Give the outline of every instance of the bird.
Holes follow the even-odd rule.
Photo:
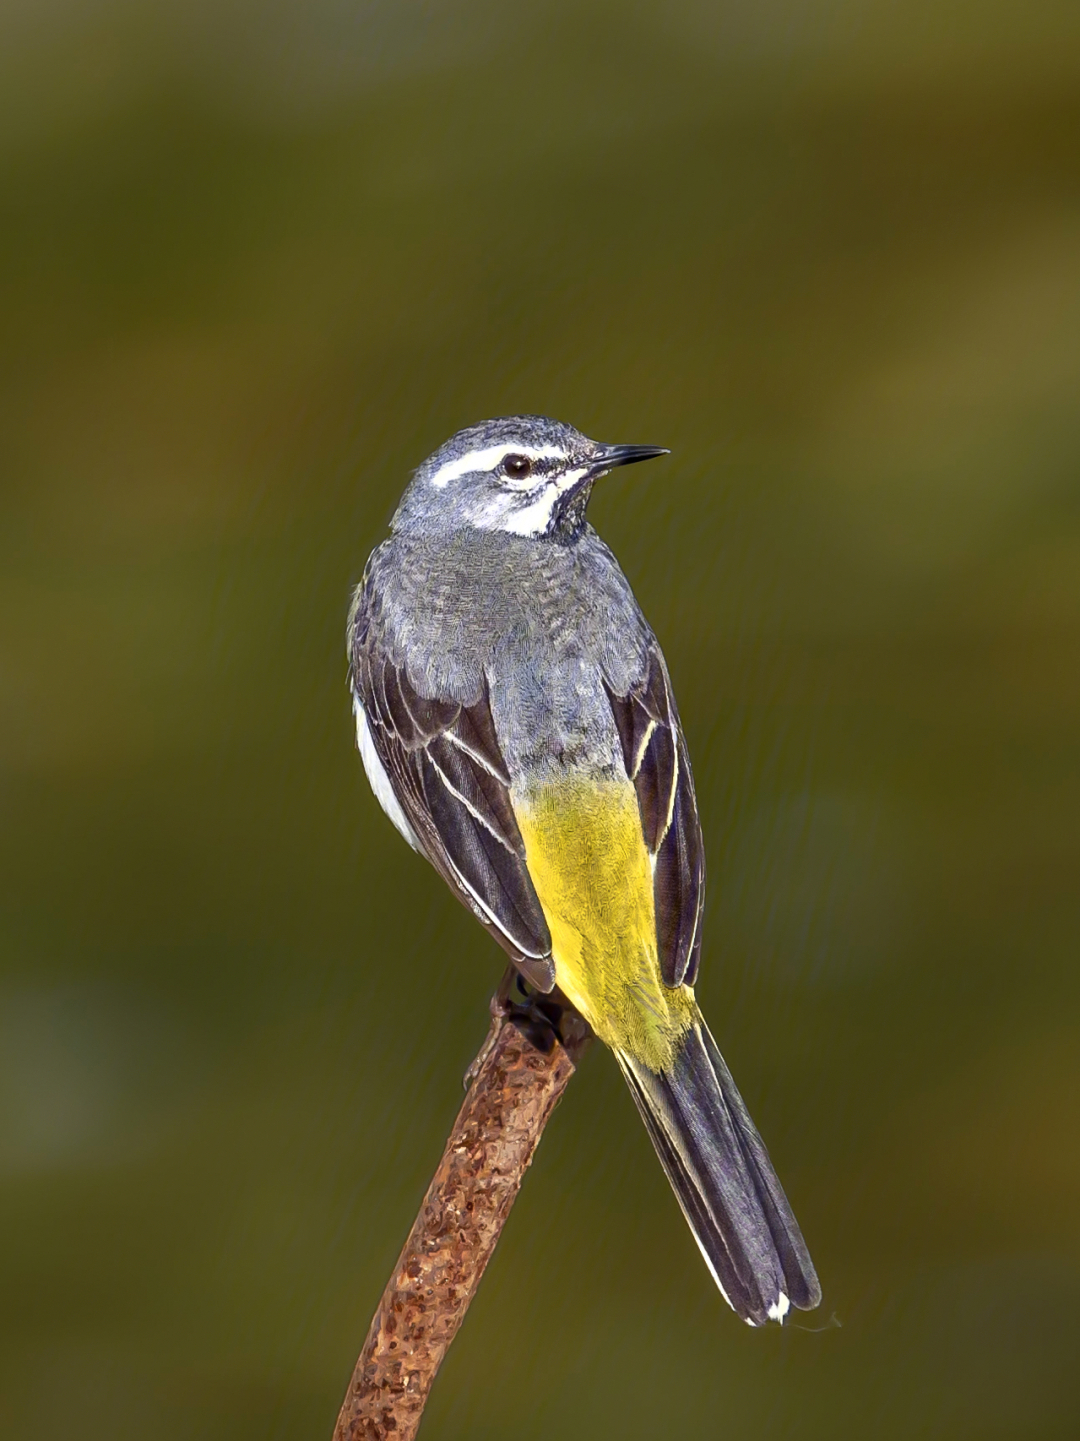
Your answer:
[[[822,1291],[805,1243],[768,1154],[695,1000],[705,891],[704,848],[688,751],[663,653],[615,557],[586,518],[594,484],[612,470],[668,454],[666,447],[597,443],[569,425],[540,415],[514,415],[463,428],[418,466],[353,595],[347,623],[348,672],[360,755],[375,798],[407,843],[428,861],[502,947],[533,994],[561,992],[614,1054],[712,1278],[737,1316],[756,1327],[819,1305]]]

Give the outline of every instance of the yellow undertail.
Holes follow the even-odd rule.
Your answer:
[[[551,932],[557,984],[609,1047],[625,1051],[654,1072],[671,1071],[679,1041],[693,1022],[698,1010],[691,987],[668,988],[662,980],[658,958],[651,863],[643,838],[636,794],[629,781],[599,780],[568,780],[512,796],[525,847],[528,868]]]

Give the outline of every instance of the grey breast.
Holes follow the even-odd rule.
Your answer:
[[[627,581],[610,551],[590,529],[576,543],[563,546],[493,533],[462,531],[439,537],[392,536],[373,556],[367,583],[372,622],[380,642],[422,695],[473,706],[487,687],[492,716],[511,776],[525,781],[564,767],[624,775],[623,755],[606,688],[624,695],[647,675],[649,648],[656,645]]]

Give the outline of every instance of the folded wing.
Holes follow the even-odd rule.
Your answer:
[[[699,966],[705,885],[704,850],[689,759],[662,654],[654,642],[644,678],[624,695],[606,686],[621,742],[627,774],[635,786],[645,843],[653,862],[654,897],[660,964],[665,982],[670,986],[694,983]]]
[[[363,627],[356,628],[349,675],[355,699],[362,711],[370,740],[395,796],[422,850],[461,900],[498,940],[530,983],[547,993],[555,984],[550,932],[525,864],[525,849],[509,797],[510,781],[497,739],[486,692],[471,706],[421,695],[403,670],[368,641]]]

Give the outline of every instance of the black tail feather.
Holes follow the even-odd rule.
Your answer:
[[[800,1231],[760,1137],[711,1034],[701,1019],[683,1036],[672,1070],[657,1075],[624,1051],[616,1054],[660,1159],[713,1276],[736,1313],[752,1325],[783,1319],[789,1304],[805,1311],[820,1304],[820,1285]]]

